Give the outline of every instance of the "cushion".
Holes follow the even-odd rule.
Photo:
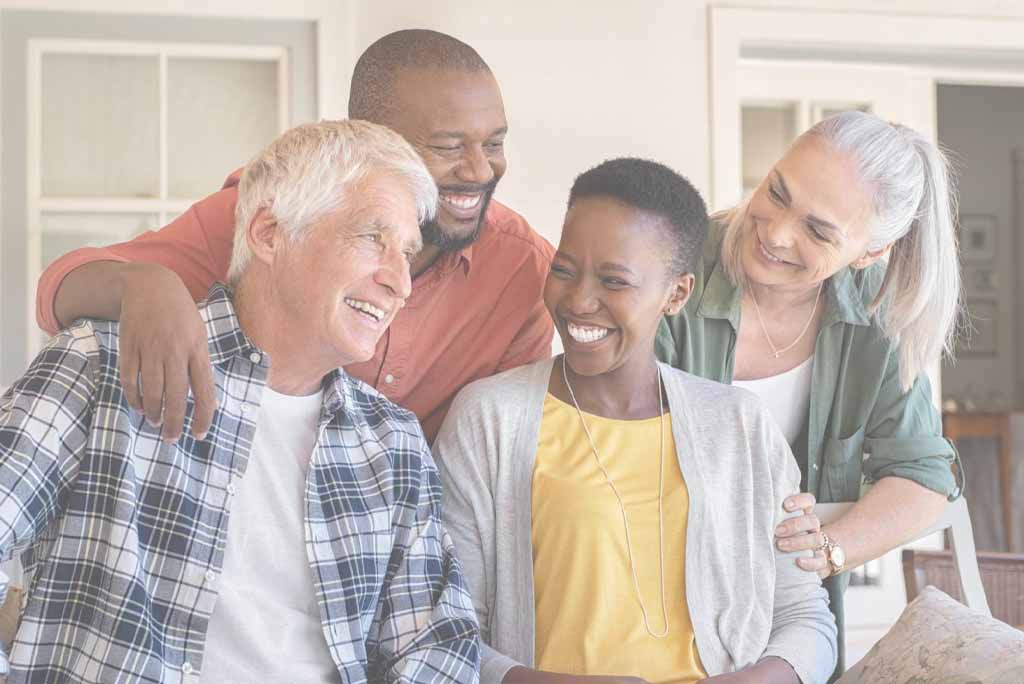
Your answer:
[[[838,680],[837,684],[876,684],[882,682],[924,684],[1021,684],[1024,680],[1024,632],[969,608],[930,585],[906,608],[894,626],[868,653],[865,657]]]

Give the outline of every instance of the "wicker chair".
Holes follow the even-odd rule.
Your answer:
[[[993,617],[1019,628],[1024,628],[1024,555],[992,552],[977,552],[977,558],[981,579]],[[925,586],[931,585],[940,589],[959,601],[964,602],[957,571],[951,551],[929,551],[905,549],[901,552],[907,600],[912,601]]]

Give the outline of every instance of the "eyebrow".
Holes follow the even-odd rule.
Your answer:
[[[636,276],[636,272],[624,265],[613,262],[605,262],[600,265],[601,270],[618,272]]]
[[[462,131],[437,131],[430,135],[431,139],[438,138],[454,138],[461,139],[467,137],[466,133]],[[487,137],[492,137],[507,134],[508,130],[507,125],[491,132]]]
[[[784,205],[788,207],[792,205],[792,196],[785,179],[779,171],[775,168],[772,175],[776,191],[778,192]],[[816,228],[822,229],[844,235],[846,234],[835,224],[812,214],[808,214],[805,219]]]
[[[369,226],[369,228],[380,231],[384,233],[396,233],[397,229],[395,226],[375,220]],[[421,251],[423,247],[422,235],[417,235],[414,239],[407,242],[402,246],[403,251],[407,249],[411,249],[417,252]]]

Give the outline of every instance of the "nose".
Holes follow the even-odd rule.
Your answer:
[[[495,173],[486,154],[481,145],[469,145],[465,149],[456,172],[459,179],[468,183],[484,184],[490,182],[494,177]]]
[[[584,316],[596,313],[600,305],[598,299],[594,295],[589,286],[585,282],[581,282],[572,287],[567,294],[565,302],[566,308],[570,314],[578,316]]]
[[[376,274],[376,282],[388,289],[392,296],[403,301],[408,298],[411,293],[411,278],[410,265],[404,254],[396,250],[389,250],[382,260]]]
[[[782,249],[792,247],[794,243],[794,234],[797,227],[795,220],[786,214],[782,214],[774,217],[770,220],[762,224],[759,233],[759,238],[764,242],[767,247]]]

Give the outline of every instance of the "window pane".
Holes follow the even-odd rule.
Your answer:
[[[277,62],[178,58],[168,60],[168,191],[170,197],[188,199],[203,197],[219,189],[225,177],[233,170],[240,167],[276,137],[278,130]]]
[[[68,252],[81,247],[100,247],[127,240],[143,232],[158,228],[158,216],[154,214],[126,214],[46,213],[41,216],[41,266],[45,267],[53,261]]]
[[[42,192],[44,196],[95,197],[157,197],[159,193],[159,64],[156,57],[47,54],[42,57],[41,108],[41,162]]]
[[[741,135],[743,184],[745,197],[751,193],[785,152],[789,145],[796,136],[796,104],[785,104],[776,106],[742,106],[742,130]]]
[[[871,112],[871,107],[866,104],[833,104],[829,105],[823,104],[815,104],[813,111],[813,117],[815,122],[845,111],[850,111]]]

